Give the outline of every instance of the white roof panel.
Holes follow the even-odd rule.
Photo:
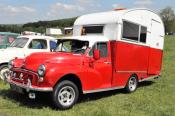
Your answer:
[[[93,25],[104,24],[117,23],[121,23],[122,20],[124,15],[132,11],[138,11],[142,10],[147,11],[151,13],[156,14],[156,13],[148,9],[142,8],[138,8],[136,9],[121,10],[115,11],[111,11],[98,13],[94,13],[81,16],[75,21],[74,26],[79,25],[91,25],[95,24]]]
[[[48,36],[40,35],[42,36],[38,35],[20,35],[22,36],[18,36],[18,38],[23,37],[23,38],[36,39],[46,39],[55,40],[56,38],[49,36]]]

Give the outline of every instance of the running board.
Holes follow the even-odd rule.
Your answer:
[[[158,79],[160,75],[157,75],[153,76],[139,80],[139,82],[148,81],[146,80]]]
[[[94,93],[102,92],[107,91],[119,89],[122,89],[126,87],[124,86],[118,86],[120,87],[107,88],[103,89],[91,90],[83,91],[83,94]],[[154,75],[156,76],[152,76],[144,79],[139,80],[139,82],[147,81],[148,80],[155,79],[159,78],[159,75]]]
[[[104,89],[92,90],[83,91],[83,94],[94,93],[107,91],[119,89],[123,89],[124,87],[125,86],[122,86],[118,87],[108,88]]]

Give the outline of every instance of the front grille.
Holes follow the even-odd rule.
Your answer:
[[[32,85],[36,85],[37,84],[38,76],[36,74],[22,70],[14,70],[11,74],[12,80],[15,81],[19,82],[20,83],[27,84],[28,80],[29,79],[32,83]]]

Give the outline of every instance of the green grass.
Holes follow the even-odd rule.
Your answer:
[[[121,90],[106,92],[86,95],[80,100],[78,104],[75,105],[72,109],[64,111],[55,110],[52,106],[51,99],[49,96],[40,95],[38,99],[34,100],[31,100],[22,95],[9,91],[9,86],[4,84],[0,81],[0,116],[6,116],[10,115],[17,116],[27,115],[50,116],[58,115],[65,116],[69,115],[72,116],[83,116],[81,115],[90,116],[104,116],[108,115],[119,116],[175,116],[175,37],[170,36],[165,38],[165,44],[163,64],[162,74],[161,78],[155,81],[151,81],[145,82],[140,84],[140,86],[137,91],[131,94],[126,94]]]

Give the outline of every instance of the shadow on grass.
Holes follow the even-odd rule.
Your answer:
[[[1,90],[0,88],[0,97],[1,97],[6,100],[16,103],[20,104],[19,105],[19,106],[31,108],[41,109],[45,107],[49,107],[53,109],[55,109],[52,101],[51,93],[37,93],[37,96],[35,100],[33,100],[29,99],[27,95],[23,94],[21,94],[14,92],[10,90]],[[83,103],[85,102],[98,100],[103,98],[110,97],[114,95],[121,94],[126,94],[126,92],[122,89],[118,90],[115,90],[103,92],[87,94],[81,96],[79,101],[77,102],[79,103]],[[150,86],[155,83],[152,81],[147,81],[139,83],[139,88],[147,86]]]
[[[1,90],[0,88],[0,95],[4,100],[11,101],[11,102],[19,104],[19,106],[31,108],[41,109],[45,107],[47,107],[54,108],[52,103],[52,99],[49,93],[47,94],[37,93],[37,98],[35,99],[29,99],[27,94],[22,94],[9,90]]]

